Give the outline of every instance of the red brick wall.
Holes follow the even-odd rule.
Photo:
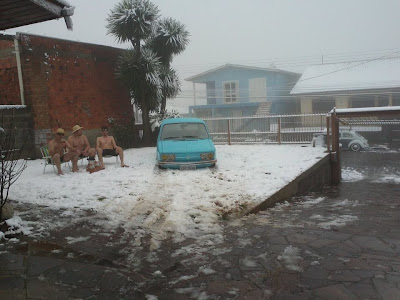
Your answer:
[[[9,40],[0,40],[0,105],[8,105],[13,104],[17,105],[21,104],[19,88],[18,77],[15,52],[13,39]]]
[[[25,91],[25,98],[26,104],[32,107],[35,129],[54,129],[60,126],[68,130],[77,123],[87,129],[100,128],[103,124],[107,124],[108,118],[125,114],[131,111],[130,99],[127,91],[115,77],[115,65],[117,58],[121,53],[120,49],[109,47],[23,34],[20,39],[21,49],[21,60]]]

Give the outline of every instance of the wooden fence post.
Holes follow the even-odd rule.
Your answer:
[[[281,117],[278,117],[278,133],[277,135],[278,143],[281,144]]]
[[[228,119],[227,122],[228,136],[228,145],[231,145],[231,140],[230,125],[230,119]]]
[[[335,185],[339,184],[341,179],[340,153],[339,142],[339,121],[336,115],[336,114],[335,110],[331,117],[332,141],[332,152],[330,153],[332,166],[332,184]]]
[[[330,144],[331,146],[330,140],[331,142],[330,135],[330,117],[331,116],[327,115],[326,120],[326,130],[327,128],[326,139],[327,150],[329,153],[331,149]]]

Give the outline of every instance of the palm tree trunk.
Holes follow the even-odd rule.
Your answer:
[[[161,107],[160,112],[163,114],[165,112],[166,106],[166,97],[164,96],[162,96],[161,103]]]
[[[143,128],[143,142],[144,146],[150,146],[152,143],[151,137],[151,133],[152,133],[150,124],[149,111],[147,106],[143,104],[142,108],[142,112]]]

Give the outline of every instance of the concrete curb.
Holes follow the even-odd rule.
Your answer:
[[[303,195],[316,190],[322,188],[322,186],[331,184],[331,166],[330,161],[329,154],[326,154],[323,158],[288,184],[272,195],[261,203],[245,212],[243,215],[253,214],[271,207],[277,203],[282,202],[294,196]]]

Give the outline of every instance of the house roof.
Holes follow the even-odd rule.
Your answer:
[[[306,68],[301,77],[295,85],[290,94],[311,94],[331,92],[368,90],[387,89],[400,88],[400,57],[393,57],[364,61],[339,63],[313,66]]]
[[[235,64],[226,64],[221,66],[201,73],[187,78],[185,79],[186,81],[197,82],[203,82],[205,81],[200,79],[203,78],[203,77],[221,70],[226,69],[238,69],[255,70],[273,72],[289,74],[295,75],[299,75],[298,73],[290,72],[291,71],[286,71],[274,68],[264,68],[251,66],[247,66]]]
[[[4,30],[17,27],[41,22],[60,18],[64,18],[68,29],[72,29],[72,22],[71,17],[74,12],[74,7],[64,0],[0,0],[0,30]]]

